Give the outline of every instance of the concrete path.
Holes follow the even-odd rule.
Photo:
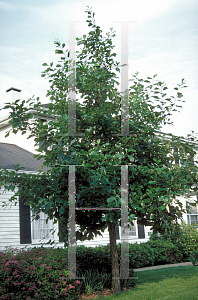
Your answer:
[[[151,270],[156,269],[165,268],[172,267],[187,266],[192,266],[192,263],[190,262],[183,262],[185,263],[170,264],[155,266],[141,268],[133,269],[133,270],[138,272],[141,271]]]

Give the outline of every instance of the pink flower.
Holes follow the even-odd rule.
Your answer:
[[[59,291],[57,290],[54,291],[57,293],[59,293]]]
[[[41,284],[41,281],[37,282],[40,284]]]
[[[65,292],[68,291],[65,287],[64,290]]]
[[[76,288],[70,284],[69,285],[70,290],[72,288]]]
[[[76,280],[76,284],[80,284],[80,281]]]
[[[35,296],[38,296],[40,294],[36,293],[35,292]]]
[[[46,266],[46,264],[42,264],[41,266]]]

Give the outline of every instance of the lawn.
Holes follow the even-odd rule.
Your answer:
[[[170,299],[187,300],[198,300],[198,267],[187,266],[185,267],[175,267],[159,269],[155,270],[151,270],[136,272],[136,275],[138,278],[136,287],[129,291],[118,294],[114,294],[110,296],[106,297],[99,297],[100,300],[104,299],[109,300],[115,299],[122,300],[166,300]]]

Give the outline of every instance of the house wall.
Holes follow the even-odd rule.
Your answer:
[[[103,237],[99,236],[95,237],[94,238],[93,240],[89,240],[81,242],[82,241],[77,241],[77,246],[82,245],[86,246],[87,247],[95,247],[101,245],[108,245],[106,244],[110,243],[109,238],[109,234],[108,229],[105,229],[104,233],[102,233]],[[135,220],[136,230],[136,236],[133,236],[129,235],[128,243],[138,243],[147,242],[149,239],[149,235],[152,231],[150,226],[146,226],[144,227],[145,231],[145,238],[141,239],[138,238],[137,228],[137,224]],[[119,234],[121,238],[121,229],[121,228],[119,225]],[[116,242],[117,244],[121,242],[121,239],[119,241],[117,238]]]
[[[12,245],[13,247],[16,245],[20,245],[20,237],[19,216],[19,206],[18,202],[16,206],[15,207],[14,203],[10,204],[6,207],[2,207],[3,203],[4,202],[9,203],[8,199],[15,193],[11,192],[7,192],[6,194],[2,194],[3,190],[2,188],[0,191],[1,194],[0,199],[0,251],[4,250],[6,246]]]
[[[4,251],[5,247],[9,246],[13,248],[18,248],[18,249],[26,247],[28,248],[37,247],[41,246],[41,243],[37,240],[33,240],[32,238],[32,243],[30,244],[20,244],[20,219],[19,204],[18,200],[15,207],[14,202],[10,203],[9,201],[10,197],[14,195],[14,192],[9,192],[3,193],[4,189],[2,187],[0,190],[0,251]],[[58,239],[57,229],[54,235],[54,239],[56,242],[56,246],[63,247],[64,245],[65,244],[61,243],[58,242],[59,238]],[[31,226],[31,235],[33,236],[33,226]],[[2,207],[3,203],[4,202],[8,204],[8,205],[4,207]],[[42,240],[46,242],[48,241],[46,240]],[[45,245],[48,246],[50,245]]]
[[[28,248],[37,247],[41,246],[41,242],[39,242],[39,239],[33,239],[33,230],[40,226],[42,230],[45,226],[45,221],[32,221],[31,226],[31,244],[20,244],[20,221],[19,202],[16,203],[16,206],[8,201],[9,199],[14,193],[8,191],[4,194],[2,188],[0,191],[1,195],[0,196],[0,251],[4,251],[6,246],[10,246],[14,248],[24,248],[25,246]],[[107,245],[109,242],[109,234],[108,229],[105,229],[104,233],[102,233],[103,237],[99,236],[96,237],[92,240],[81,241],[77,241],[77,246],[82,245],[89,247],[95,247],[101,245]],[[141,239],[138,238],[137,224],[135,220],[134,225],[135,229],[133,233],[129,235],[128,243],[138,243],[147,242],[149,239],[149,234],[152,232],[149,226],[144,226],[145,234],[145,238]],[[59,242],[58,232],[58,228],[57,223],[53,225],[50,221],[50,228],[57,228],[52,238],[56,242],[52,247],[64,247],[64,243]],[[183,207],[186,208],[186,201],[193,202],[196,200],[196,196],[191,196],[190,200],[184,197],[179,197],[180,201],[183,203]],[[187,222],[187,214],[183,214],[183,221]],[[3,202],[9,203],[7,207],[2,207]],[[40,222],[38,227],[32,225],[36,222]],[[43,242],[46,243],[49,239],[43,239]],[[121,229],[119,226],[119,233],[121,238]],[[43,244],[44,247],[49,247],[50,245]],[[121,240],[116,240],[117,244],[121,242]]]
[[[6,193],[3,193],[3,187],[0,191],[1,194],[0,199],[0,251],[4,251],[6,248],[4,247],[11,246],[9,247],[20,249],[26,247],[28,248],[39,247],[41,246],[41,242],[38,240],[34,240],[33,237],[33,225],[34,221],[32,221],[31,226],[31,230],[32,240],[31,244],[20,244],[20,221],[19,202],[17,202],[15,207],[13,202],[11,203],[7,200],[15,193],[7,191]],[[102,233],[103,237],[99,236],[95,237],[93,240],[81,242],[82,241],[77,241],[77,246],[82,245],[89,247],[95,247],[101,245],[107,245],[109,242],[109,233],[107,229]],[[136,231],[136,236],[129,236],[129,243],[136,243],[145,242],[149,240],[150,227],[145,227],[145,239],[138,239]],[[64,247],[64,243],[59,243],[58,231],[58,227],[55,223],[54,227],[56,230],[52,239],[56,242],[52,246],[56,248],[59,247]],[[6,207],[2,207],[3,203],[4,202],[8,204]],[[46,243],[49,239],[43,239],[43,242]],[[50,245],[43,244],[44,247],[49,247]],[[116,240],[117,244],[122,240]],[[119,231],[121,234],[121,229],[119,226]],[[137,225],[135,229],[137,230]]]

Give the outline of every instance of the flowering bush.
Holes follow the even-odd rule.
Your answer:
[[[67,258],[62,255],[61,251],[63,250],[64,256],[66,255],[63,249],[55,249],[34,248],[28,251],[21,251],[15,255],[0,252],[0,282],[2,283],[0,289],[0,299],[4,300],[9,299],[15,300],[27,299],[25,300],[48,299],[79,299],[80,291],[80,280],[66,278],[68,275]]]

